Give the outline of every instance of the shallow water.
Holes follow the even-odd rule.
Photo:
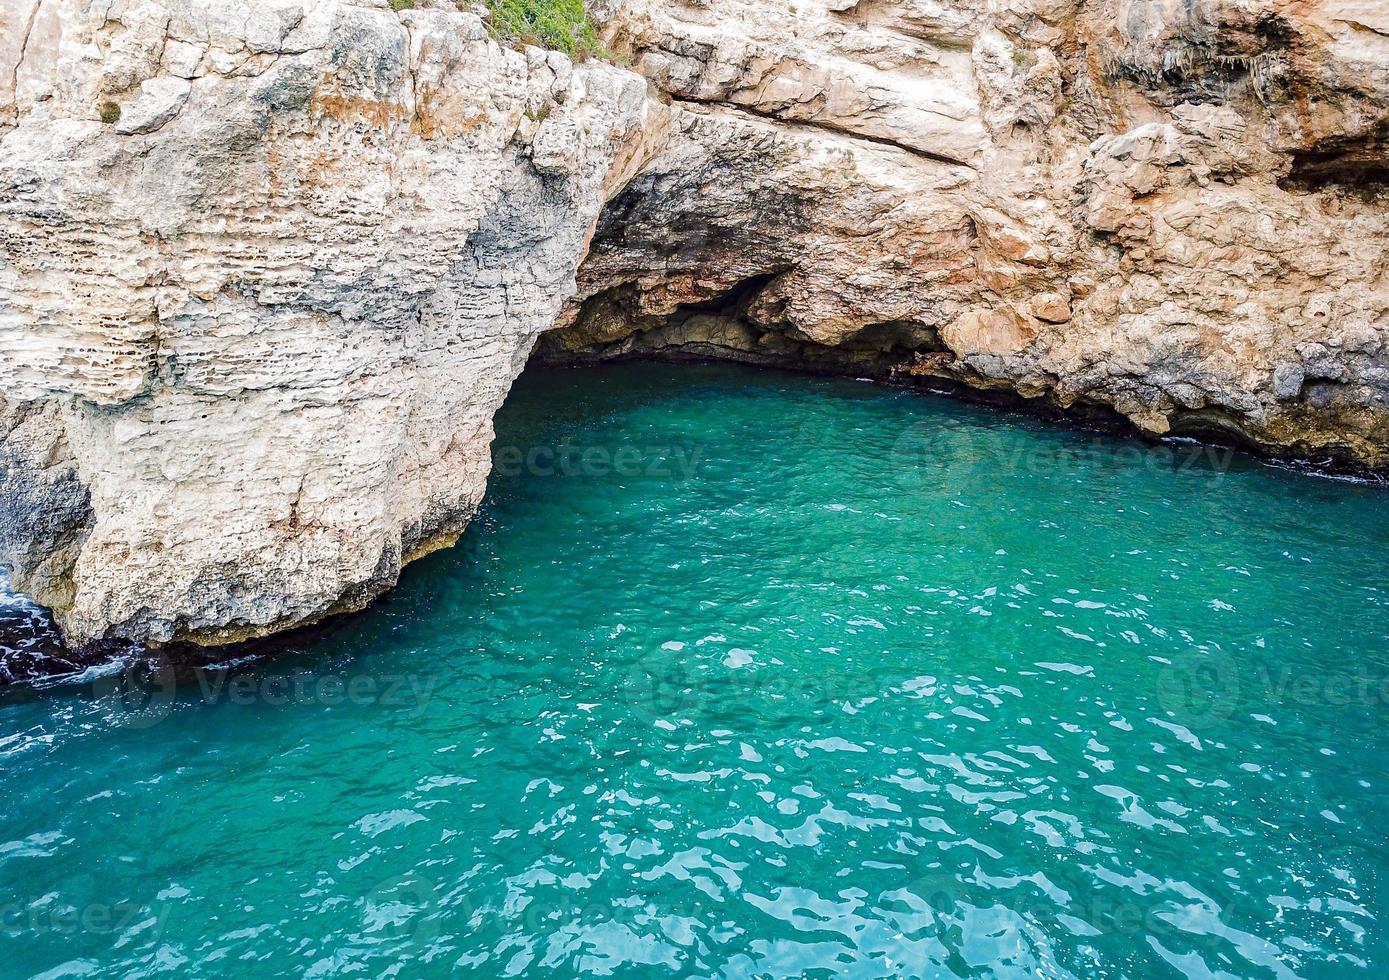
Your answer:
[[[60,690],[0,695],[0,974],[31,975],[378,976],[410,958],[401,976],[560,974],[780,976],[1382,976],[1389,963],[1385,901],[1389,663],[1389,501],[1382,489],[1300,476],[1196,446],[1147,447],[877,386],[717,367],[634,366],[525,376],[499,421],[498,472],[485,510],[459,547],[418,563],[388,601],[271,661],[191,676],[155,664]]]

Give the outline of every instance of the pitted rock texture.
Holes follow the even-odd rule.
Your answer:
[[[576,67],[556,52],[507,50],[491,38],[478,17],[442,3],[398,13],[383,3],[168,0],[3,0],[7,64],[1,67],[0,129],[0,479],[0,553],[18,588],[53,609],[70,643],[109,638],[222,642],[256,636],[362,606],[394,583],[403,562],[456,539],[484,494],[493,412],[574,286],[575,270],[602,204],[641,166],[666,112],[636,75],[601,64]]]
[[[500,46],[468,4],[430,0],[398,13],[384,0],[0,0],[0,557],[18,587],[52,609],[72,644],[111,638],[219,643],[260,636],[364,605],[393,584],[404,561],[455,540],[482,499],[494,413],[540,336],[545,357],[569,362],[627,356],[710,356],[901,378],[940,379],[1069,406],[1107,406],[1149,434],[1225,432],[1269,452],[1389,468],[1389,22],[1378,0],[596,0],[612,64],[573,65],[556,53]]]

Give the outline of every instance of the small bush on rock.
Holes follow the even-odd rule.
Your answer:
[[[121,109],[116,103],[108,101],[102,104],[99,109],[99,117],[102,123],[108,125],[113,125],[119,121],[121,117]]]
[[[587,11],[583,0],[485,0],[491,14],[493,30],[504,40],[514,40],[560,50],[578,62],[601,52],[596,28]]]

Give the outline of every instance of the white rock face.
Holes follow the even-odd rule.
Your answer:
[[[925,376],[1072,404],[1106,405],[1149,432],[1228,430],[1268,449],[1389,465],[1389,28],[1377,2],[1204,0],[602,0],[598,13],[619,68],[498,46],[477,17],[441,0],[398,13],[381,0],[0,0],[0,558],[19,588],[53,609],[73,644],[111,637],[220,643],[274,632],[364,605],[393,584],[404,561],[455,540],[484,494],[494,413],[543,331],[546,356],[576,360],[668,351],[904,377]]]
[[[665,113],[637,76],[598,64],[576,68],[555,53],[507,51],[488,37],[480,20],[447,4],[395,14],[385,3],[193,0],[3,0],[12,90],[0,95],[0,244],[0,380],[4,393],[0,543],[18,587],[52,607],[71,642],[114,636],[217,642],[261,634],[362,605],[394,583],[402,562],[455,540],[481,499],[488,470],[492,417],[535,342],[573,290],[575,269],[602,204],[641,164]],[[106,102],[122,109],[114,127],[99,120]]]
[[[175,118],[184,107],[191,92],[191,83],[180,77],[161,77],[148,80],[141,84],[141,94],[115,124],[115,131],[122,135],[146,134],[154,132]]]
[[[745,108],[786,123],[810,125],[893,143],[929,156],[957,162],[978,161],[988,141],[972,76],[973,65],[966,41],[981,15],[961,4],[962,9],[936,4],[858,4],[843,0],[827,3],[779,4],[762,0],[733,0],[695,4],[649,3],[637,0],[625,6],[618,16],[623,41],[636,51],[635,67],[668,93],[685,101],[722,103]]]

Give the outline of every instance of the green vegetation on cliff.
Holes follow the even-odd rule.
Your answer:
[[[493,28],[500,37],[560,50],[577,61],[599,53],[601,49],[596,28],[587,11],[583,0],[484,0],[491,13]]]

